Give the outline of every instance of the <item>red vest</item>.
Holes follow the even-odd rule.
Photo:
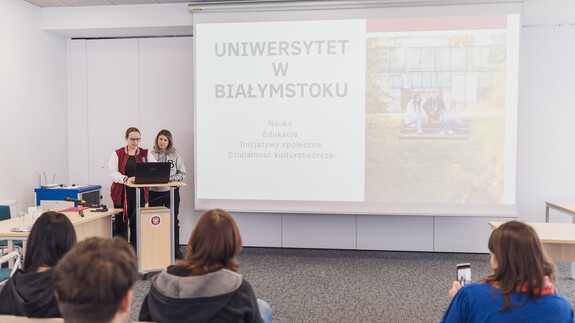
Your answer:
[[[121,204],[121,198],[124,193],[125,185],[119,183],[113,182],[110,190],[110,194],[113,202],[116,206]],[[127,152],[127,147],[122,147],[115,151],[118,157],[118,169],[121,174],[125,174],[125,169],[129,156]],[[148,149],[138,148],[135,154],[135,158],[136,162],[147,162]],[[144,188],[144,194],[145,202],[148,203],[148,188]]]

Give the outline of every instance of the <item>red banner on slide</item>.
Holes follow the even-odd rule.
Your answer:
[[[400,32],[417,31],[462,30],[485,29],[503,29],[507,28],[507,15],[490,15],[488,16],[464,16],[442,17],[426,17],[377,19],[371,19],[367,21],[367,32]]]

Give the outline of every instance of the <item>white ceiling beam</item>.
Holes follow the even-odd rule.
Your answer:
[[[192,16],[188,12],[186,3],[179,3],[175,4],[137,5],[79,7],[42,8],[42,29],[48,31],[71,38],[135,37],[156,36],[175,36],[192,34]]]

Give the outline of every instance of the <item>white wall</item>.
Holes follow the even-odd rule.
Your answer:
[[[1,0],[0,8],[0,130],[3,146],[0,156],[0,200],[18,200],[18,208],[34,205],[34,189],[37,185],[36,173],[45,171],[50,183],[54,174],[57,183],[66,183],[68,179],[68,134],[66,104],[66,46],[65,37],[44,31],[40,27],[41,11],[37,8],[17,0]]]
[[[156,65],[162,61],[170,61],[176,56],[188,54],[187,49],[170,47],[175,51],[163,51],[165,39],[121,39],[94,41],[69,41],[68,81],[75,86],[69,90],[70,110],[70,179],[109,186],[101,167],[113,149],[123,144],[123,130],[133,124],[141,128],[144,140],[142,145],[150,147],[153,134],[161,127],[157,115],[169,111],[183,114],[182,118],[172,120],[165,126],[174,132],[179,149],[184,152],[190,170],[194,167],[191,163],[192,123],[190,98],[192,84],[186,69],[179,70],[171,65]],[[571,187],[574,182],[575,151],[571,148],[571,120],[575,120],[575,108],[569,86],[573,84],[575,48],[571,44],[575,34],[574,26],[548,26],[575,22],[575,4],[567,0],[528,0],[524,3],[521,45],[518,154],[518,207],[520,219],[531,221],[544,221],[544,200],[572,200]],[[487,238],[490,232],[486,218],[423,217],[266,214],[235,214],[242,231],[245,245],[260,246],[390,250],[485,252]],[[184,198],[182,244],[186,240],[198,215],[192,211],[191,201],[193,194],[191,187],[193,180],[190,175]],[[53,8],[45,19],[58,19],[60,26],[65,25],[73,7],[63,11]],[[176,87],[171,93],[147,92],[162,84],[160,80],[173,80]],[[90,34],[100,29],[109,34],[109,20],[101,20],[99,26],[91,26]],[[553,214],[551,220],[563,222],[564,216]],[[139,10],[135,6],[129,15],[138,15]],[[102,7],[98,11],[107,10],[115,11],[115,7]],[[21,185],[21,190],[30,191],[32,186]],[[136,79],[128,73],[141,73]],[[135,57],[140,61],[136,63],[128,57]],[[89,67],[91,62],[97,63],[96,68]],[[0,200],[12,197],[0,195]],[[137,95],[133,85],[139,89]]]
[[[572,93],[575,80],[575,63],[573,59],[575,52],[575,2],[568,0],[529,0],[524,3],[522,37],[521,41],[519,121],[518,148],[518,210],[521,218],[527,221],[544,221],[544,201],[548,200],[558,202],[575,200],[573,184],[575,180],[575,150],[571,148],[572,122],[575,118],[575,105]],[[570,222],[570,217],[556,212],[551,212],[551,222]]]
[[[73,81],[68,84],[68,111],[70,118],[70,140],[70,179],[72,183],[101,185],[105,204],[112,205],[109,195],[110,181],[107,176],[107,164],[110,156],[114,150],[125,145],[125,131],[128,127],[135,126],[141,131],[142,137],[141,147],[150,149],[153,145],[155,137],[159,130],[168,129],[173,133],[175,145],[186,164],[189,176],[185,182],[189,185],[180,189],[182,199],[180,213],[182,232],[182,243],[186,243],[193,224],[193,139],[192,80],[193,76],[192,43],[191,36],[166,38],[87,40],[68,40],[68,77]]]
[[[522,34],[522,54],[520,82],[519,137],[518,148],[519,172],[518,181],[519,213],[526,221],[543,221],[545,200],[558,202],[575,200],[575,152],[573,148],[573,120],[575,120],[575,103],[573,99],[573,84],[575,84],[575,42],[575,25],[558,26],[561,20],[551,24],[546,23],[536,27],[524,27]],[[551,222],[570,222],[570,218],[565,215],[551,213]]]

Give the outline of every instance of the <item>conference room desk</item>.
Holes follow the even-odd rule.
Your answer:
[[[545,222],[547,223],[549,222],[550,208],[568,215],[572,217],[572,223],[575,223],[575,203],[571,202],[572,203],[566,203],[564,202],[558,203],[546,201],[545,203],[546,205]]]
[[[527,223],[534,228],[545,250],[550,258],[555,261],[566,262],[571,262],[571,278],[575,278],[575,272],[573,262],[575,262],[575,224],[569,223]],[[493,230],[506,222],[499,222],[493,221],[488,223]]]
[[[63,212],[71,221],[75,229],[78,241],[83,240],[89,237],[99,237],[110,238],[112,234],[111,216],[122,211],[122,209],[110,209],[106,212],[95,212],[87,209],[83,211],[84,217],[80,216],[78,212]],[[30,231],[22,232],[14,232],[12,229],[19,226],[21,222],[19,218],[11,218],[11,219],[0,221],[0,240],[7,240],[9,252],[14,250],[14,240],[23,240],[23,249],[25,250],[28,237]]]

